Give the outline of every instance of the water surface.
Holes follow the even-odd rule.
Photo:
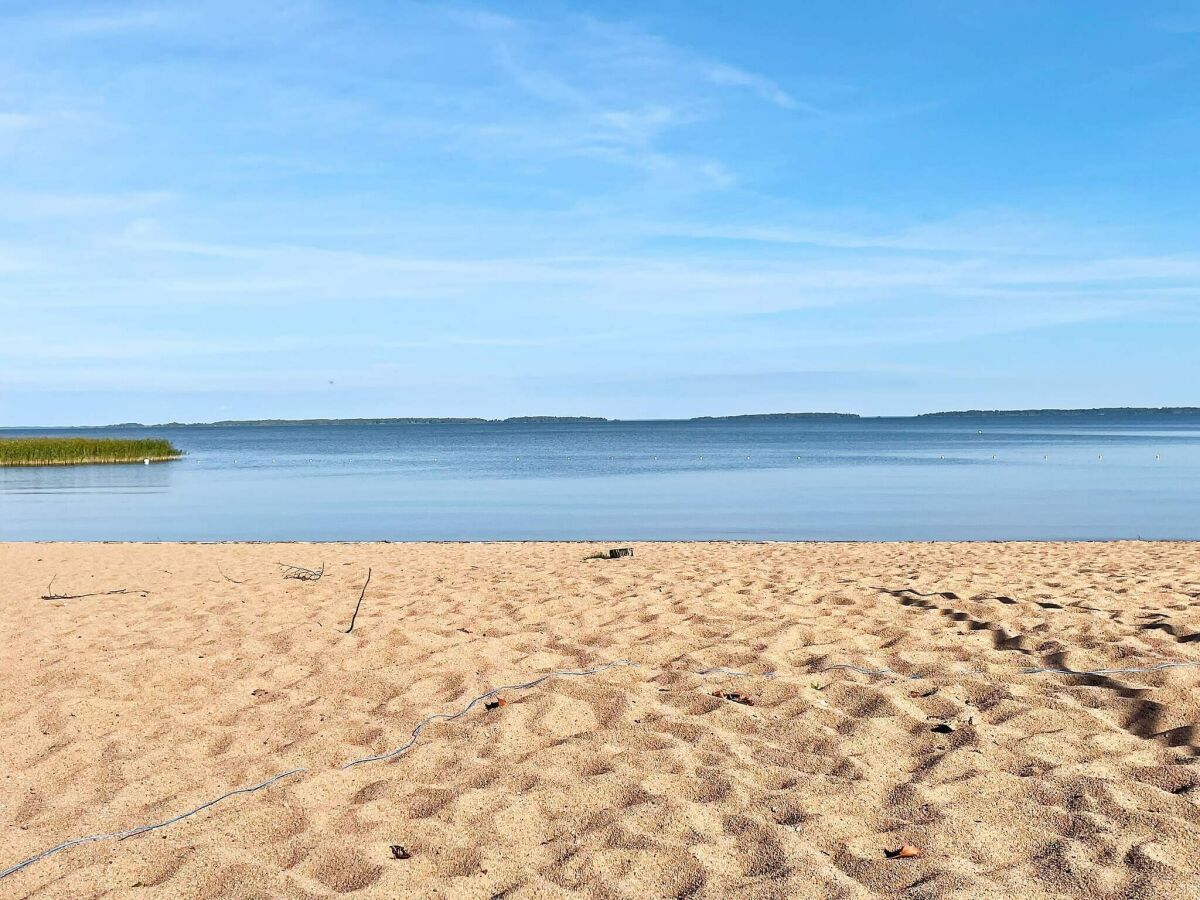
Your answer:
[[[167,437],[189,454],[181,461],[150,465],[0,469],[0,540],[222,540],[741,539],[795,540],[1200,538],[1200,415],[1054,417],[443,425],[186,426],[143,429],[4,431],[4,436],[37,433]]]

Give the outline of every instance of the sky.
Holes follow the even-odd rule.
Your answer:
[[[1200,3],[988,0],[590,3],[454,4],[301,0],[91,3],[0,0],[0,426],[312,417],[576,415],[647,418],[781,411],[840,411],[886,416],[942,409],[1200,405]]]

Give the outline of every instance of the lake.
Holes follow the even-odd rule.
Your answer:
[[[0,469],[0,540],[466,540],[565,539],[598,540],[748,539],[759,540],[935,540],[1200,538],[1200,415],[1109,415],[1074,416],[626,422],[537,424],[182,426],[148,428],[4,430],[0,435],[165,436],[188,453],[184,460],[160,464]]]

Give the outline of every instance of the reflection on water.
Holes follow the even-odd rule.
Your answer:
[[[135,494],[164,492],[169,490],[172,474],[170,466],[165,464],[139,465],[107,465],[49,466],[5,468],[0,475],[0,491],[9,494]]]
[[[183,461],[161,464],[0,469],[0,539],[600,539],[744,538],[800,539],[1200,538],[1200,416],[1099,416],[1026,419],[810,420],[775,422],[664,422],[479,426],[347,425],[153,429],[189,452]]]

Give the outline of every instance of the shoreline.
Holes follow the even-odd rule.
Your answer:
[[[568,545],[573,546],[641,545],[658,546],[670,545],[797,546],[878,546],[882,547],[960,545],[974,546],[1007,545],[1023,546],[1036,545],[1200,545],[1200,538],[1134,538],[916,539],[875,540],[855,539],[766,539],[738,538],[656,539],[615,537],[611,538],[543,538],[445,539],[368,539],[358,540],[282,539],[260,540],[225,539],[165,540],[19,539],[0,539],[0,547],[31,545],[51,546],[55,545],[146,546],[292,546],[297,545],[365,547],[416,546]]]
[[[449,417],[386,417],[271,419],[240,419],[203,422],[178,422],[150,423],[132,422],[74,425],[4,425],[0,430],[102,430],[175,428],[280,427],[307,427],[331,425],[468,425],[599,425],[717,423],[750,424],[754,423],[954,419],[1034,419],[1060,417],[1077,418],[1126,418],[1200,416],[1200,407],[1193,406],[1135,407],[1080,407],[928,411],[902,414],[868,414],[849,412],[799,412],[743,413],[667,418],[622,418],[618,417],[530,415],[495,418],[465,416]]]

